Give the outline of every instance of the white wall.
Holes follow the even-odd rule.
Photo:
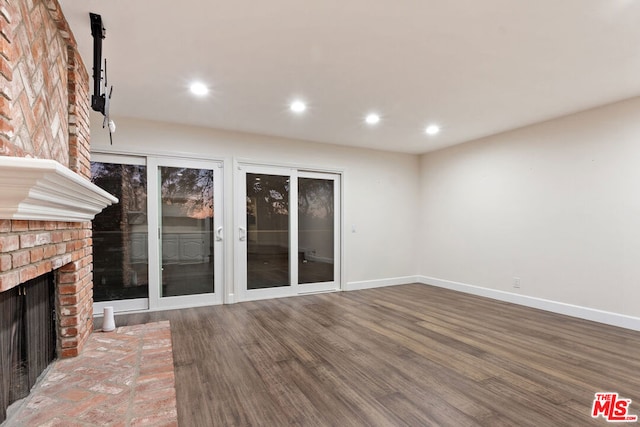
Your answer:
[[[640,98],[629,100],[424,155],[420,162],[420,207],[419,270],[423,276],[534,297],[640,318],[640,124]],[[521,278],[521,289],[514,289],[511,284],[514,276]]]
[[[232,159],[260,161],[266,164],[287,164],[344,170],[345,257],[346,283],[396,278],[415,274],[416,226],[418,219],[415,200],[418,193],[419,157],[411,155],[352,148],[217,130],[132,119],[116,118],[117,126],[113,146],[109,145],[108,134],[102,127],[102,118],[97,115],[91,115],[92,150],[106,152],[173,153],[202,159],[210,158],[225,161],[225,187],[230,190]]]
[[[640,97],[420,156],[351,148],[132,119],[120,119],[112,147],[98,117],[92,117],[92,146],[94,150],[169,153],[225,160],[227,185],[231,182],[233,158],[344,170],[346,281],[350,288],[397,283],[418,273],[428,283],[489,290],[476,293],[536,306],[557,309],[543,301],[560,304],[560,311],[605,322],[630,326],[623,320],[610,321],[610,315],[631,318],[631,328],[640,326],[640,199]],[[521,289],[512,288],[513,276],[521,278]]]

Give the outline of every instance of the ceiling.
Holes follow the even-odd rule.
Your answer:
[[[92,41],[88,12],[101,13],[106,32],[102,50],[108,61],[109,83],[115,86],[111,107],[112,116],[142,118],[320,142],[410,153],[422,153],[597,106],[640,95],[640,0],[272,0],[268,1],[172,0],[59,0],[90,73],[92,65]],[[211,88],[209,95],[200,99],[189,94],[188,85],[198,79]],[[308,110],[297,116],[287,106],[296,97],[308,102]],[[383,119],[375,126],[365,125],[363,116],[375,110]],[[441,126],[441,132],[431,137],[423,131],[432,122]]]

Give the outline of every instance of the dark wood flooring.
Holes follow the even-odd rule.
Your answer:
[[[606,425],[605,420],[590,417],[595,392],[612,391],[632,400],[630,414],[640,414],[640,333],[419,284],[376,289],[296,297],[212,307],[117,316],[117,325],[128,325],[166,319],[171,320],[179,421],[181,426],[473,426],[567,426]]]

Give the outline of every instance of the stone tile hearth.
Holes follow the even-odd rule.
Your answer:
[[[76,358],[57,360],[50,367],[28,397],[9,408],[9,416],[3,426],[62,426],[67,427],[92,425],[109,426],[177,426],[176,400],[171,335],[169,321],[122,327],[109,334],[98,331],[91,335],[82,353]]]

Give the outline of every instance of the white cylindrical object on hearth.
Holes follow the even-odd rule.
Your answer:
[[[102,331],[105,332],[110,332],[116,329],[114,315],[114,310],[112,306],[107,306],[109,307],[104,307],[103,314],[104,312],[103,318],[103,322]]]

